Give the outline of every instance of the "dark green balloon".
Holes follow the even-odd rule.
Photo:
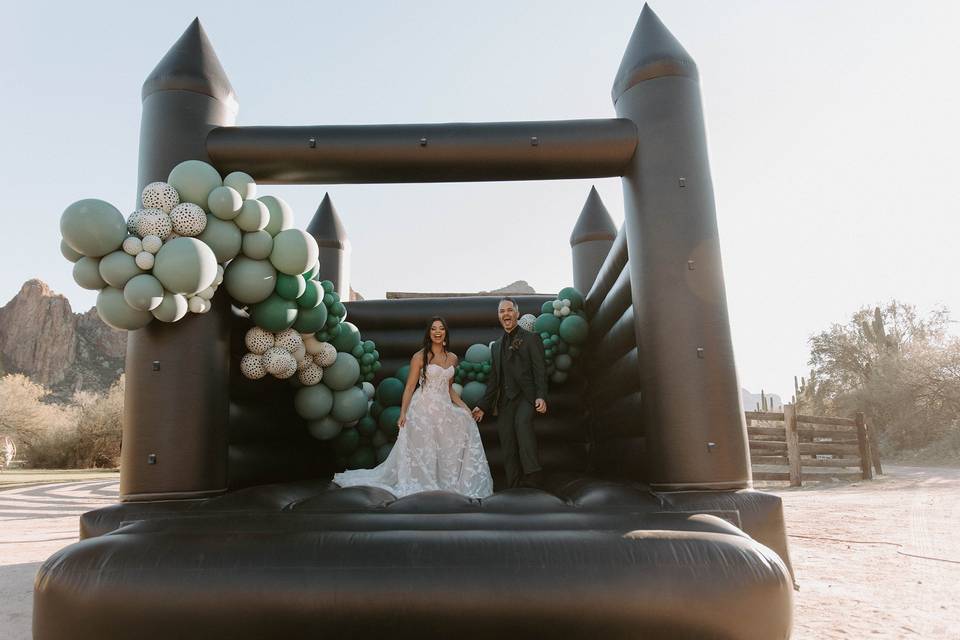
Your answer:
[[[336,318],[329,317],[326,325],[330,340],[334,339],[341,333],[342,327],[340,323],[335,323],[332,327],[330,323],[331,318],[336,321]]]
[[[274,293],[265,300],[252,306],[251,314],[253,322],[264,330],[276,333],[287,329],[293,326],[297,319],[297,305],[292,301],[286,300]]]
[[[393,447],[393,443],[385,443],[376,448],[376,457],[377,463],[381,463],[387,459]]]
[[[361,364],[368,366],[372,365],[376,361],[371,353],[363,353],[361,357]]]
[[[392,440],[396,438],[399,432],[399,428],[397,424],[400,414],[400,406],[392,406],[384,409],[381,413],[378,419],[378,424],[381,430],[388,439]]]
[[[381,381],[376,392],[376,401],[383,407],[399,406],[401,404],[405,383],[398,378],[388,377]]]
[[[541,313],[547,313],[552,314],[554,309],[553,310],[552,300],[550,301],[544,302],[541,309]]]
[[[304,292],[296,299],[297,305],[302,309],[312,309],[321,306],[319,292],[322,290],[316,281],[307,279],[305,282]],[[326,314],[324,316],[326,320]]]
[[[348,456],[358,448],[360,441],[360,435],[356,428],[344,428],[334,440],[334,447],[337,454],[344,456]]]
[[[398,370],[395,377],[405,383],[409,375],[410,369],[410,365],[402,365]]]
[[[370,414],[375,420],[379,417],[382,412],[384,407],[375,399],[370,406]]]
[[[550,376],[551,381],[557,384],[561,384],[565,383],[568,377],[567,373],[563,371],[557,370]]]
[[[350,353],[360,343],[361,339],[360,333],[356,326],[351,323],[347,322],[339,325],[341,328],[340,332],[332,341],[333,346],[340,352]]]
[[[295,301],[306,291],[306,282],[303,276],[299,275],[290,275],[278,272],[275,290],[278,295],[287,300]]]
[[[570,345],[568,348],[568,353],[572,358],[576,358],[580,355],[582,351],[581,347],[574,345]]]
[[[356,428],[360,435],[364,437],[372,437],[377,431],[378,426],[375,417],[368,415],[359,420],[356,426]]]
[[[301,275],[307,280],[315,280],[319,272],[320,265],[318,261],[306,272]]]
[[[362,344],[358,344],[351,350],[351,354],[357,359],[361,359],[364,354],[364,350],[363,349]]]
[[[581,344],[586,341],[589,333],[589,326],[586,320],[578,316],[572,315],[564,318],[560,324],[559,331],[560,336],[567,342],[571,344]]]
[[[537,333],[541,333],[546,332],[552,335],[558,333],[561,323],[561,319],[551,313],[544,313],[537,317],[534,328]]]
[[[584,303],[584,297],[578,290],[572,287],[568,287],[561,289],[558,295],[558,299],[566,299],[570,300],[570,304],[571,312],[575,312],[582,308]]]
[[[375,351],[376,347],[375,343],[370,340],[366,340],[362,343],[364,352],[368,353],[372,353]]]
[[[300,308],[296,320],[293,325],[296,330],[301,333],[312,333],[317,332],[324,328],[327,317],[327,310],[322,304],[312,308]]]
[[[331,307],[335,302],[331,293],[325,292],[322,299],[324,306]]]
[[[376,464],[376,452],[371,447],[360,447],[347,458],[346,467],[350,469],[373,468]]]
[[[330,312],[334,315],[342,318],[346,313],[346,309],[344,305],[340,302],[334,302],[330,307]]]
[[[556,357],[555,362],[556,369],[559,371],[563,371],[565,372],[570,370],[573,363],[572,359],[569,355],[565,354],[561,354]]]
[[[335,289],[334,284],[329,280],[322,280],[320,283],[325,293],[328,294],[333,293]]]

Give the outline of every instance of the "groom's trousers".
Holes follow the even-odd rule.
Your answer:
[[[540,471],[541,467],[539,461],[535,433],[533,428],[534,406],[521,395],[503,400],[499,407],[497,426],[501,448],[503,452],[506,475],[507,488],[519,487],[522,476]]]

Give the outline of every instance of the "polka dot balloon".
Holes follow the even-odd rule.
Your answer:
[[[304,341],[298,332],[293,329],[287,329],[276,334],[275,344],[277,347],[281,347],[292,353],[304,347]]]
[[[143,210],[137,222],[136,232],[141,238],[150,235],[155,235],[163,240],[169,236],[172,230],[172,223],[170,217],[165,213],[158,209],[149,209]]]
[[[143,190],[141,196],[141,200],[145,208],[152,208],[159,209],[168,214],[180,203],[180,197],[175,188],[166,182],[159,181],[148,184]]]
[[[318,384],[322,379],[322,369],[317,365],[308,361],[305,361],[309,363],[301,367],[298,373],[298,376],[301,383],[306,386],[312,386]]]
[[[253,327],[245,334],[245,344],[251,353],[258,355],[262,355],[269,349],[275,346],[275,338],[273,334],[264,330],[259,327]]]
[[[337,358],[337,350],[332,344],[322,341],[313,356],[316,363],[318,365],[325,368],[333,365]]]
[[[183,203],[176,206],[170,213],[170,218],[173,232],[186,237],[193,237],[198,235],[203,232],[207,224],[207,219],[206,214],[200,206],[192,203]]]
[[[280,347],[272,347],[265,352],[262,357],[264,366],[269,374],[281,379],[287,379],[296,373],[297,367],[296,361],[290,352]]]
[[[256,380],[260,379],[266,376],[267,372],[263,364],[261,355],[251,353],[247,353],[241,360],[240,365],[242,375],[249,379]]]

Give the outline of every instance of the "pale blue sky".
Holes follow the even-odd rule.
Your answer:
[[[662,0],[651,5],[699,64],[736,357],[743,386],[790,395],[793,375],[806,373],[807,336],[867,304],[898,298],[927,310],[941,303],[960,313],[957,182],[960,104],[956,66],[960,60],[960,4],[952,2],[810,2]],[[3,152],[0,163],[5,212],[0,257],[0,305],[13,296],[26,278],[41,277],[82,311],[93,304],[94,294],[77,288],[58,250],[57,219],[65,206],[78,198],[99,197],[127,210],[134,205],[141,82],[196,14],[200,17],[240,98],[239,124],[316,124],[524,120],[611,117],[610,85],[642,4],[638,2],[310,2],[18,3],[8,9],[0,42]],[[568,237],[591,184],[595,183],[618,225],[623,218],[619,179],[588,181],[376,186],[263,187],[291,202],[303,227],[328,189],[353,242],[353,286],[369,298],[391,290],[480,290],[526,278],[538,291],[551,292],[572,283]],[[509,219],[515,232],[506,237],[500,231]]]

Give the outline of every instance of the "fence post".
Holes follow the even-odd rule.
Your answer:
[[[856,412],[855,419],[860,457],[860,464],[862,472],[862,479],[869,480],[873,478],[871,448],[868,436],[863,412]]]
[[[784,414],[785,434],[790,481],[791,486],[802,486],[802,474],[795,404],[785,404],[783,407]]]

